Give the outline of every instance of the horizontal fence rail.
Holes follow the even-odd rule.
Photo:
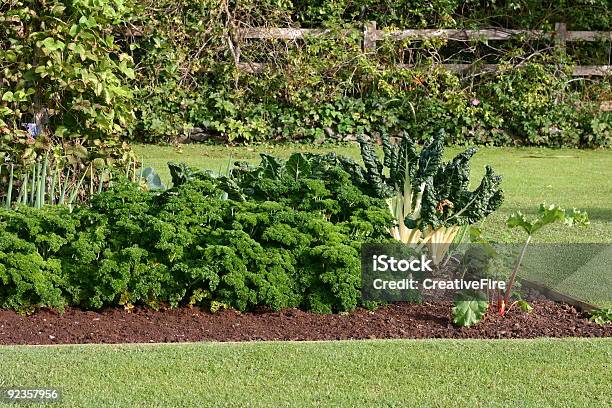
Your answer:
[[[479,72],[496,72],[503,66],[499,64],[436,64],[435,65],[456,73],[463,73],[475,70]],[[612,65],[598,65],[596,66],[577,66],[573,68],[572,74],[577,77],[584,76],[603,76],[612,75]],[[236,65],[242,72],[254,74],[263,72],[267,64],[266,63],[248,62],[241,62]],[[413,69],[419,67],[413,64],[396,64],[395,66],[401,69]]]
[[[243,39],[254,39],[269,40],[273,39],[288,40],[298,40],[313,37],[329,37],[357,35],[362,36],[364,52],[376,52],[376,41],[390,40],[395,41],[414,39],[419,40],[435,38],[456,41],[480,41],[484,40],[499,41],[522,37],[552,39],[563,49],[566,42],[612,41],[612,31],[567,31],[565,23],[557,23],[554,31],[506,29],[481,29],[477,30],[461,29],[415,29],[388,31],[384,30],[377,30],[375,22],[367,22],[362,30],[354,29],[335,30],[319,29],[287,28],[246,28],[238,30],[237,37]],[[435,64],[454,72],[468,72],[474,70],[481,72],[493,72],[499,70],[500,64]],[[573,76],[603,76],[612,75],[612,65],[591,65],[589,66],[576,66],[573,70]],[[247,73],[258,73],[263,71],[266,63],[258,63],[240,62],[239,57],[235,62],[239,69]],[[396,64],[398,68],[411,69],[416,66],[407,64]]]
[[[554,38],[558,32],[546,32],[542,30],[490,29],[471,30],[465,29],[415,29],[392,31],[379,30],[375,29],[362,31],[367,33],[370,41],[378,41],[386,39],[398,40],[411,39],[421,39],[438,38],[461,41],[474,40],[507,40],[524,35],[531,38]],[[240,37],[247,39],[285,39],[289,40],[302,39],[309,37],[334,36],[338,34],[348,35],[360,32],[360,30],[354,29],[337,30],[290,28],[246,28],[240,30]],[[566,31],[565,42],[612,40],[612,32],[578,31]]]

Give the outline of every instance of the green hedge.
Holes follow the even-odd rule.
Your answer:
[[[0,6],[0,68],[5,75],[0,82],[0,131],[3,150],[15,150],[15,142],[21,145],[20,155],[31,154],[42,140],[28,140],[20,125],[31,120],[41,106],[48,108],[50,135],[63,142],[75,140],[94,150],[112,144],[118,135],[148,142],[184,141],[196,127],[200,137],[236,141],[293,140],[320,141],[326,139],[338,140],[362,133],[386,132],[392,135],[401,129],[428,139],[432,128],[446,127],[451,143],[588,147],[610,146],[612,113],[598,110],[601,102],[610,99],[612,84],[609,78],[573,79],[569,73],[573,64],[608,64],[610,43],[569,44],[564,55],[550,40],[458,43],[443,40],[379,42],[376,53],[363,54],[360,31],[364,21],[375,20],[380,28],[489,27],[553,29],[555,22],[566,22],[570,30],[608,30],[612,22],[608,0],[495,2],[490,0],[380,1],[365,0],[319,1],[254,1],[226,2],[218,0],[12,0]],[[324,27],[332,31],[353,27],[355,34],[295,41],[241,39],[232,34],[234,28],[251,26]],[[502,62],[502,69],[497,73],[457,75],[432,67],[432,62]],[[250,75],[235,68],[238,45],[242,62],[269,62],[263,72]],[[417,68],[408,71],[394,68],[395,63],[417,64]]]
[[[462,44],[436,40],[421,42],[379,42],[376,54],[362,54],[360,31],[363,21],[376,20],[380,28],[461,27],[473,28],[494,26],[552,30],[556,21],[567,22],[569,30],[607,30],[611,24],[609,3],[605,1],[562,2],[416,1],[317,1],[297,2],[247,1],[234,4],[226,11],[215,1],[161,1],[137,11],[135,24],[143,27],[146,35],[132,39],[139,48],[133,57],[142,64],[137,76],[140,98],[138,136],[149,142],[180,140],[194,126],[210,136],[236,141],[340,139],[360,133],[387,132],[392,134],[401,129],[428,139],[432,128],[446,127],[452,143],[593,147],[611,145],[611,114],[599,111],[600,102],[610,98],[611,80],[574,80],[569,74],[572,63],[607,64],[609,57],[608,43],[571,45],[566,56],[560,54],[551,41],[510,41]],[[235,69],[232,50],[227,45],[228,18],[235,26],[324,27],[333,31],[349,27],[357,29],[354,35],[339,35],[340,39],[312,38],[302,41],[233,39],[240,46],[241,62],[270,62],[263,73],[248,74]],[[443,60],[454,62],[475,61],[508,64],[495,74],[461,76],[431,68],[430,63]],[[394,69],[392,63],[416,63],[419,68],[409,71]],[[508,67],[521,63],[517,70]]]

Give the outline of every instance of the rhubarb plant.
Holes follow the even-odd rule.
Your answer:
[[[453,323],[459,326],[465,327],[469,327],[481,321],[484,317],[488,309],[488,302],[481,292],[471,292],[469,293],[459,293],[457,298],[454,302],[454,306],[452,309]]]
[[[511,291],[516,279],[516,277],[526,253],[527,248],[532,239],[533,235],[544,227],[556,222],[561,222],[568,226],[585,226],[589,224],[588,213],[574,209],[566,210],[554,204],[548,206],[541,204],[536,218],[530,221],[526,217],[520,210],[511,214],[506,223],[509,228],[514,228],[519,227],[528,235],[518,257],[506,287],[506,291],[502,300],[501,295],[498,299],[498,308],[499,314],[503,316],[510,309],[509,304],[511,295]]]
[[[418,246],[426,245],[435,264],[439,264],[447,253],[450,245],[454,241],[461,229],[478,222],[500,207],[503,200],[503,193],[500,187],[502,177],[497,175],[490,166],[486,166],[485,174],[477,188],[473,191],[469,191],[470,177],[470,159],[478,150],[473,146],[446,163],[442,160],[445,141],[445,130],[439,130],[424,146],[419,153],[414,141],[405,134],[398,143],[394,145],[386,135],[381,135],[384,158],[380,161],[371,143],[363,138],[359,139],[365,171],[356,175],[355,183],[361,178],[365,180],[374,195],[385,198],[396,221],[390,232],[395,239],[401,242]]]

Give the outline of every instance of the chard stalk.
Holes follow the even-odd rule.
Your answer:
[[[421,231],[417,228],[415,228],[410,230],[410,232],[407,237],[406,243],[415,244],[419,243],[421,239]]]
[[[429,244],[430,252],[432,256],[434,264],[438,264],[442,261],[459,230],[459,226],[454,226],[448,227],[441,227],[436,230],[435,231]]]
[[[390,228],[390,232],[393,238],[401,242],[400,229],[400,221],[399,210],[398,195],[393,197],[386,200],[390,212],[396,221],[396,225]]]
[[[414,207],[413,214],[412,214],[414,219],[416,219],[420,217],[421,208],[422,204],[422,200],[426,184],[424,181],[419,187],[419,191],[417,195],[416,200]]]

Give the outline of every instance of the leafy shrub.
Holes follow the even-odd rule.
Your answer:
[[[138,138],[149,142],[183,140],[195,126],[207,137],[235,141],[340,139],[365,133],[384,132],[395,136],[401,129],[427,140],[436,128],[445,127],[451,144],[527,145],[593,147],[610,145],[609,113],[599,111],[599,103],[610,99],[609,80],[572,80],[567,73],[573,63],[585,65],[608,64],[608,47],[600,43],[572,44],[564,57],[549,40],[526,42],[520,38],[491,47],[485,42],[453,42],[444,40],[391,42],[379,41],[376,52],[363,53],[360,33],[364,21],[375,20],[382,29],[507,27],[552,30],[556,21],[564,21],[574,30],[607,30],[610,25],[609,3],[604,0],[574,2],[542,2],[438,1],[418,2],[376,1],[298,2],[246,1],[230,4],[225,12],[215,1],[155,1],[145,0],[131,20],[148,35],[126,39],[136,48],[132,54],[142,68],[137,74]],[[232,37],[236,48],[229,47],[226,33],[236,27],[325,27],[338,38],[314,37],[296,41],[272,40],[252,40]],[[431,63],[462,63],[466,61],[502,62],[500,72],[455,74],[433,67]],[[261,73],[246,74],[235,67],[238,54],[242,63],[269,63]],[[414,64],[411,70],[398,69],[393,64]],[[339,32],[352,27],[352,33]]]
[[[0,154],[10,154],[13,161],[30,160],[51,141],[85,152],[92,158],[120,157],[118,136],[133,135],[146,142],[181,142],[191,136],[232,141],[345,139],[363,133],[384,132],[393,135],[404,129],[427,140],[432,128],[445,127],[453,144],[525,145],[594,147],[611,145],[610,112],[600,112],[599,104],[610,99],[610,80],[573,80],[567,75],[572,64],[601,65],[609,63],[609,48],[605,42],[573,43],[561,54],[552,40],[523,41],[522,37],[491,46],[484,41],[462,42],[435,39],[427,41],[379,41],[375,52],[363,53],[361,33],[364,21],[375,20],[381,29],[497,27],[552,30],[556,21],[566,22],[570,30],[607,30],[611,20],[607,0],[494,2],[488,0],[399,2],[394,0],[314,2],[183,0],[8,0],[0,5],[0,141]],[[235,28],[261,26],[326,28],[338,38],[316,37],[294,41],[245,39],[236,34]],[[463,63],[467,61],[502,62],[500,72],[456,74],[431,66],[440,63]],[[236,68],[236,62],[268,62],[262,73],[248,74]],[[34,139],[22,126],[30,123],[44,132]],[[398,69],[395,64],[412,64],[413,70]]]
[[[352,310],[360,304],[360,266],[359,249],[362,241],[386,241],[391,219],[383,201],[366,196],[351,184],[349,174],[334,164],[319,168],[316,173],[304,173],[296,179],[254,178],[264,167],[244,171],[240,180],[254,190],[239,194],[241,201],[228,198],[244,189],[238,182],[228,188],[228,178],[173,165],[172,170],[178,184],[163,192],[144,192],[137,185],[126,181],[116,183],[108,191],[95,195],[89,207],[79,206],[71,213],[62,207],[24,208],[0,213],[4,229],[0,236],[6,245],[0,246],[3,286],[0,296],[2,307],[27,310],[36,307],[59,307],[69,304],[92,308],[121,304],[128,308],[135,304],[143,304],[153,307],[202,304],[214,309],[221,305],[243,310],[265,307],[276,310],[289,306],[326,313]],[[32,258],[31,263],[14,257],[17,250]],[[270,192],[268,196],[259,196],[260,192]],[[7,261],[11,257],[21,261]]]
[[[70,148],[93,148],[92,158],[111,154],[123,145],[119,139],[130,128],[133,117],[131,102],[132,90],[128,85],[128,80],[134,77],[132,58],[121,49],[112,32],[129,15],[130,9],[123,0],[52,0],[48,1],[30,0],[9,0],[0,4],[0,69],[2,76],[0,85],[0,160],[9,155],[14,162],[31,160],[52,141],[58,141]],[[33,135],[24,129],[26,123],[36,124],[36,131]]]
[[[77,227],[65,208],[51,207],[44,210],[22,207],[15,211],[0,210],[0,283],[0,307],[13,309],[26,312],[38,307],[52,307],[63,309],[67,302],[62,293],[66,283],[59,257],[63,248],[74,235]]]

